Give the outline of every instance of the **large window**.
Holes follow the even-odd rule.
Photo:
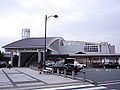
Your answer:
[[[90,45],[91,46],[85,46],[84,49],[85,52],[98,52],[98,46],[94,46]]]

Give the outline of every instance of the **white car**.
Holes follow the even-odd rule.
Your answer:
[[[78,62],[77,63],[78,68],[85,68],[86,66],[86,64],[82,64]]]

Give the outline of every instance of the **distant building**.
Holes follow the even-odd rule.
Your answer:
[[[24,28],[22,30],[22,39],[29,38],[30,38],[30,29]]]

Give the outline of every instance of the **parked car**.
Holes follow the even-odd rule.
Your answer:
[[[64,62],[58,61],[57,61],[54,66],[51,67],[54,69],[54,72],[57,72],[57,68],[59,68],[59,72],[62,73],[65,71],[63,70],[67,67],[64,65]]]
[[[7,65],[5,62],[0,62],[0,68],[5,68]]]
[[[98,67],[103,68],[120,68],[120,65],[118,64],[116,64],[112,62],[106,62],[98,65],[100,66]]]
[[[64,62],[58,61],[56,63],[53,67],[54,71],[57,72],[57,68],[59,68],[60,73],[64,73],[64,69],[66,69],[66,73],[69,74],[71,74],[73,69],[75,69],[74,66],[74,59],[65,59],[65,61]],[[80,69],[78,65],[77,71],[80,71]]]
[[[50,67],[56,64],[55,63],[54,61],[46,61],[45,64],[46,67]]]
[[[77,61],[77,65],[79,69],[82,69],[86,67],[86,64],[82,64],[78,62]]]

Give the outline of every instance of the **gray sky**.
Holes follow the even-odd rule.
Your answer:
[[[58,37],[62,37],[66,40],[89,41],[87,42],[102,42],[106,41],[116,46],[116,52],[120,54],[120,24],[120,0],[0,0],[0,47],[1,47],[14,41],[21,39],[21,34],[22,28],[30,28],[31,33],[31,37],[43,37],[44,35],[44,23],[45,15],[54,15],[56,14],[60,17],[56,19],[51,17],[48,21],[47,32],[47,36]]]

